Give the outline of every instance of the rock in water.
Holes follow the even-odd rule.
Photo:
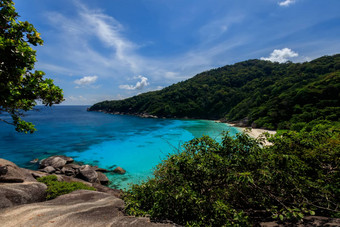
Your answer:
[[[66,163],[66,160],[63,159],[59,157],[56,157],[52,156],[52,157],[42,160],[42,162],[40,164],[40,168],[44,168],[50,166],[56,169],[58,168],[62,168]]]
[[[126,172],[126,170],[122,169],[124,168],[118,167],[114,169],[113,172],[120,174],[125,174]]]
[[[110,170],[102,168],[96,167],[98,166],[94,166],[92,167],[95,171],[105,173],[107,172],[110,172]]]
[[[109,182],[109,180],[106,175],[101,172],[98,172],[97,170],[98,178],[99,180],[102,185],[107,185]]]
[[[35,159],[30,161],[30,163],[34,164],[38,162],[40,160],[37,158]]]
[[[40,167],[38,168],[44,168],[48,166],[51,166],[56,169],[60,169],[61,168],[68,163],[72,163],[74,160],[72,158],[61,155],[55,155],[57,156],[52,156],[48,158],[44,159],[40,162]]]

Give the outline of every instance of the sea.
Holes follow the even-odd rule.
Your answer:
[[[208,120],[186,120],[141,118],[136,116],[116,115],[87,111],[88,106],[62,106],[58,105],[52,107],[38,106],[32,111],[26,113],[23,119],[33,123],[38,130],[32,134],[19,133],[15,131],[13,126],[0,122],[0,158],[9,160],[24,168],[37,169],[39,164],[33,164],[29,161],[36,159],[40,160],[53,155],[64,155],[73,157],[76,162],[93,165],[103,168],[111,169],[119,166],[126,170],[126,174],[122,175],[110,173],[106,174],[112,183],[108,186],[119,189],[128,189],[133,184],[137,184],[151,178],[155,167],[170,155],[176,153],[181,152],[183,144],[195,138],[207,135],[221,142],[221,133],[228,130],[232,136],[238,133],[238,129],[231,127],[226,124]],[[2,114],[0,118],[5,119],[10,119],[8,115]]]

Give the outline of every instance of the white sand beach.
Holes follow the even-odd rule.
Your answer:
[[[245,132],[251,137],[255,138],[259,138],[260,135],[266,132],[273,135],[277,132],[274,130],[269,130],[256,128],[244,127],[239,127],[234,124],[226,123],[231,126],[239,129],[240,131]],[[267,140],[264,145],[272,145]]]

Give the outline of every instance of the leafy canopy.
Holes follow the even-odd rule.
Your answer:
[[[23,22],[18,20],[19,16],[15,9],[13,1],[9,0],[0,0],[0,89],[0,114],[6,112],[11,115],[12,121],[8,121],[4,119],[0,119],[3,122],[14,125],[17,132],[33,133],[35,130],[34,125],[21,119],[23,112],[31,110],[37,104],[35,100],[40,100],[44,105],[49,106],[63,102],[63,97],[62,90],[54,84],[52,79],[46,79],[42,77],[46,74],[41,71],[33,71],[36,60],[36,51],[31,48],[31,46],[43,45],[43,41],[34,26],[27,21]]]
[[[126,114],[141,114],[146,113],[162,117],[178,118],[219,119],[224,118],[229,121],[241,121],[249,126],[272,129],[291,129],[302,128],[302,124],[315,120],[326,120],[336,122],[340,120],[340,54],[332,56],[325,56],[309,62],[301,63],[294,63],[288,62],[282,64],[259,60],[249,60],[203,72],[190,79],[170,86],[158,91],[144,93],[124,100],[112,101],[106,101],[95,104],[89,109],[94,111],[101,110],[113,113],[118,112]]]
[[[178,224],[189,226],[227,226],[234,225],[249,226],[259,220],[299,220],[305,215],[322,215],[339,217],[340,213],[339,208],[340,186],[339,182],[340,146],[340,133],[339,128],[330,129],[330,125],[318,124],[310,130],[283,132],[270,138],[271,146],[261,146],[258,140],[253,139],[244,134],[239,134],[234,138],[226,134],[221,144],[208,137],[195,139],[185,144],[182,152],[170,156],[157,167],[154,173],[154,177],[139,185],[133,185],[131,190],[125,192],[126,212],[131,215],[150,216],[154,219],[170,220]]]

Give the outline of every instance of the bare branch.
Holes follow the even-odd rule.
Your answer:
[[[0,118],[0,122],[1,121],[10,125],[14,125],[15,127],[15,124],[11,122],[9,122],[5,120]]]

